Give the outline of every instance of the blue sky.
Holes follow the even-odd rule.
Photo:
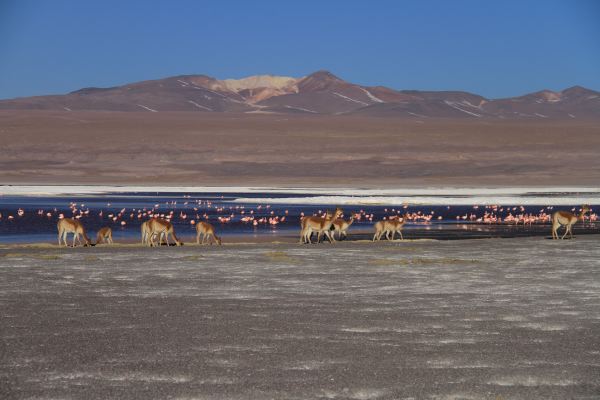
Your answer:
[[[452,1],[311,1],[182,1],[0,0],[0,98],[67,92],[89,86],[108,86],[181,74],[205,74],[220,78],[237,78],[255,74],[302,76],[317,70],[326,69],[347,80],[366,85],[383,85],[398,89],[448,90],[462,89],[493,98],[513,96],[545,88],[559,90],[576,84],[600,90],[600,0]]]

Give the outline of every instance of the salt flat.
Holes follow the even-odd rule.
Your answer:
[[[242,204],[280,204],[313,205],[333,204],[348,205],[400,205],[409,203],[413,205],[458,205],[491,204],[572,206],[574,204],[597,204],[600,200],[600,187],[555,186],[539,187],[414,187],[387,187],[382,189],[342,188],[301,187],[297,188],[281,187],[207,186],[138,186],[98,185],[0,185],[0,196],[58,196],[62,195],[83,196],[113,195],[122,193],[203,194],[211,193],[232,194],[239,196],[233,201]],[[285,193],[290,196],[280,196]]]
[[[329,245],[262,244],[148,249],[136,246],[61,249],[51,246],[0,246],[0,307],[1,329],[0,398],[57,398],[290,399],[591,399],[600,397],[600,236],[588,235],[560,242],[537,238],[379,243],[352,242]]]

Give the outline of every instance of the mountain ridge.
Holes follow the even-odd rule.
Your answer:
[[[113,87],[85,87],[66,94],[24,97],[0,100],[0,110],[35,110],[153,112],[177,111],[331,115],[357,115],[416,119],[431,118],[553,119],[600,118],[600,92],[577,85],[558,91],[546,89],[514,97],[491,99],[477,94],[459,90],[451,91],[398,90],[383,86],[368,86],[351,83],[325,70],[320,70],[299,78],[267,74],[250,76],[238,79],[219,79],[206,75],[180,75],[158,79],[135,82]]]

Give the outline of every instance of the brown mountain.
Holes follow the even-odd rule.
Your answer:
[[[71,111],[84,110],[88,111],[159,112],[169,111],[258,113],[315,114],[337,115],[346,114],[417,119],[432,118],[553,119],[600,118],[600,93],[592,90],[577,86],[558,92],[547,90],[506,99],[488,99],[472,93],[457,91],[439,91],[395,90],[382,86],[368,87],[347,82],[327,71],[318,71],[305,77],[297,78],[266,75],[253,76],[241,79],[220,80],[204,75],[186,75],[133,83],[111,88],[85,88],[63,95],[39,96],[4,100],[0,100],[0,109],[60,110]]]

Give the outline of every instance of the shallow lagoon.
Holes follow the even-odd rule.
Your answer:
[[[307,193],[292,190],[266,191],[247,190],[238,192],[157,192],[153,191],[133,192],[107,192],[78,194],[26,195],[13,194],[0,196],[0,243],[56,242],[56,223],[61,213],[66,217],[81,215],[81,219],[92,238],[101,226],[113,227],[114,239],[118,242],[139,240],[140,225],[146,218],[139,218],[138,214],[150,211],[160,214],[172,213],[176,231],[184,242],[194,240],[195,228],[189,221],[207,220],[215,225],[219,233],[234,241],[296,238],[301,214],[310,215],[330,209],[339,203],[343,206],[346,218],[357,212],[364,216],[349,229],[350,239],[369,239],[373,222],[387,216],[413,213],[422,216],[404,226],[407,237],[447,239],[548,235],[550,228],[548,224],[519,225],[509,224],[482,224],[475,221],[492,209],[476,201],[506,199],[515,203],[496,207],[495,213],[504,219],[507,215],[550,213],[556,209],[570,210],[577,207],[585,200],[600,200],[597,193],[588,193],[557,191],[540,193],[535,199],[540,204],[531,204],[531,195],[522,192],[518,197],[511,196],[496,198],[469,197],[458,192],[453,198],[446,193],[437,194],[425,193],[434,205],[410,203],[422,201],[423,197],[411,191],[403,198],[398,198],[397,193],[385,193],[385,197],[375,196],[370,191],[350,193],[340,189],[339,194]],[[576,233],[599,233],[600,224],[588,221],[576,227]],[[257,225],[241,219],[250,216],[262,221]],[[279,217],[277,224],[269,224],[268,218]],[[389,203],[373,204],[375,199]],[[221,223],[218,217],[231,219]],[[448,200],[449,205],[441,205],[444,199]],[[551,206],[559,199],[560,206]],[[461,197],[464,204],[456,204]],[[572,204],[563,205],[571,198]],[[24,211],[20,217],[18,209]]]

